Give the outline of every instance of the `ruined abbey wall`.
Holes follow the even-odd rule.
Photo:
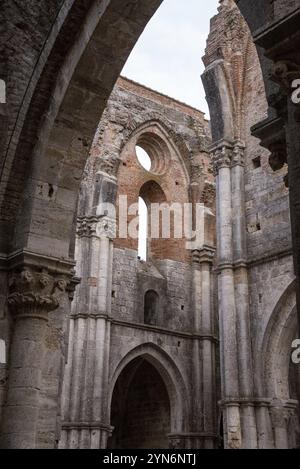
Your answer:
[[[136,437],[129,427],[126,439],[119,425],[125,425],[126,402],[123,402],[126,386],[130,386],[127,368],[135,357],[154,364],[164,381],[170,401],[170,421],[162,425],[170,430],[162,437],[172,445],[186,447],[214,447],[218,445],[217,430],[217,387],[219,383],[216,366],[217,328],[213,290],[214,277],[212,272],[215,246],[215,188],[208,146],[210,137],[209,126],[202,113],[184,104],[123,78],[119,78],[98,129],[85,172],[79,200],[76,254],[78,261],[77,275],[81,277],[72,310],[70,343],[64,393],[62,447],[120,444],[140,438],[143,433],[136,423]],[[174,239],[174,225],[170,232],[170,238],[148,239],[149,249],[147,260],[138,258],[138,240],[128,236],[121,237],[120,198],[125,196],[128,207],[137,202],[140,196],[152,203],[176,203],[183,208],[185,204],[191,204],[191,219],[195,219],[197,203],[203,207],[202,217],[194,227],[199,230],[196,240],[189,248],[187,236]],[[101,425],[97,444],[92,434],[83,436],[80,420],[89,421],[92,430],[93,403],[88,396],[92,393],[100,393],[103,399],[98,415]],[[96,333],[106,336],[99,355],[94,356],[93,348],[86,350],[91,321],[95,321]],[[150,401],[141,411],[145,424],[144,429],[149,441],[140,444],[154,445],[150,442],[153,406]],[[153,165],[149,172],[137,161],[136,144],[147,150]],[[158,301],[148,317],[146,311],[148,292],[154,292]],[[123,381],[119,398],[125,406],[125,411],[120,402],[119,413],[109,407]],[[141,398],[138,381],[133,390],[129,389],[127,403],[132,401],[134,391],[137,405]],[[85,366],[71,360],[78,347],[82,348]],[[85,409],[84,417],[71,411],[78,401],[78,393]],[[90,389],[74,380],[78,372],[90,382]],[[136,214],[129,213],[125,228],[129,228]],[[92,369],[99,369],[97,381],[91,381]],[[112,214],[107,203],[113,203],[117,210]],[[201,407],[203,414],[202,420],[197,417]]]

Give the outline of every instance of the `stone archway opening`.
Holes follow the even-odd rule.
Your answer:
[[[108,442],[108,449],[166,449],[169,447],[168,436],[171,430],[171,411],[170,400],[166,386],[158,371],[146,358],[136,358],[123,370],[116,383],[113,394],[111,408],[111,424],[114,429],[112,436]]]

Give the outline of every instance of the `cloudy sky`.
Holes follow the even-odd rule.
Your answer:
[[[123,71],[122,75],[200,109],[208,114],[208,110],[205,98],[205,94],[202,86],[200,76],[204,69],[202,58],[204,54],[209,27],[210,18],[216,14],[219,0],[164,0],[162,5],[149,23],[133,51]]]

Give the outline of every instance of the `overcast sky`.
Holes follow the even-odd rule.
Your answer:
[[[200,76],[204,69],[202,61],[206,45],[206,40],[209,30],[210,18],[216,14],[219,0],[165,0],[149,23],[133,51],[123,70],[122,75],[200,109],[208,114],[208,109]]]

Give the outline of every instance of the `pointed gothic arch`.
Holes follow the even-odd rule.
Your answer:
[[[139,346],[128,353],[119,364],[116,368],[110,381],[111,385],[108,400],[108,414],[110,416],[113,392],[117,381],[121,374],[127,366],[135,360],[141,358],[152,364],[161,377],[164,383],[168,393],[170,402],[171,420],[171,434],[184,433],[187,428],[189,409],[189,397],[183,377],[176,365],[166,352],[156,345],[152,343],[148,343]]]

